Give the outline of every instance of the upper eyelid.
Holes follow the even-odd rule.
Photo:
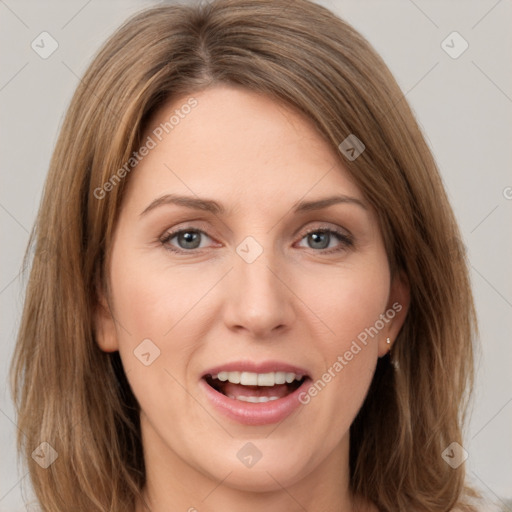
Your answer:
[[[321,231],[328,231],[338,233],[345,231],[346,232],[346,236],[351,236],[351,234],[346,228],[338,227],[339,226],[334,227],[325,225],[326,226],[318,226],[310,228],[308,228],[303,232],[304,236],[312,232]],[[299,234],[300,231],[296,233]]]
[[[333,226],[321,221],[318,221],[321,225],[308,228],[301,228],[295,231],[293,234],[294,237],[298,235],[303,229],[307,229],[303,232],[306,234],[310,233],[312,231],[346,231],[348,237],[352,235],[349,230],[345,228],[338,226]],[[198,231],[203,233],[211,238],[212,237],[208,232],[207,228],[201,227],[195,225],[189,224],[182,227],[172,228],[168,228],[163,232],[162,237],[165,237],[171,234],[175,235],[181,232],[186,231]]]

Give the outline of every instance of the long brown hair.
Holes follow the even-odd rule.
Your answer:
[[[392,272],[403,272],[410,284],[411,302],[406,320],[393,348],[394,366],[388,355],[380,359],[367,397],[350,430],[350,482],[352,491],[373,501],[383,511],[447,511],[458,505],[464,509],[465,465],[453,469],[442,459],[442,451],[453,442],[463,443],[461,430],[473,379],[473,347],[477,325],[467,268],[457,226],[434,160],[400,88],[379,56],[358,32],[324,8],[306,0],[221,0],[197,6],[165,6],[145,10],[128,21],[109,39],[89,67],[72,100],[53,155],[43,197],[31,240],[34,254],[11,375],[14,399],[18,410],[18,448],[28,466],[37,498],[44,511],[130,511],[145,482],[138,405],[128,385],[117,353],[105,353],[96,345],[93,323],[98,283],[106,287],[105,263],[129,172],[125,172],[106,193],[97,193],[126,164],[140,145],[150,115],[171,98],[191,94],[218,83],[236,84],[294,107],[313,123],[334,149],[352,133],[362,141],[366,149],[356,160],[338,157],[378,214]],[[45,441],[59,454],[56,460],[45,470],[30,454]]]

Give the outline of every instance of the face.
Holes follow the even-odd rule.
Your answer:
[[[110,291],[103,301],[107,309],[97,314],[97,340],[103,351],[119,351],[129,383],[140,405],[145,458],[170,475],[199,475],[238,489],[265,491],[289,486],[348,465],[348,430],[367,393],[378,358],[388,351],[387,336],[394,340],[403,322],[407,304],[407,288],[397,277],[392,281],[377,218],[345,170],[340,156],[324,141],[306,119],[266,97],[234,87],[219,86],[194,95],[194,108],[182,108],[190,97],[181,98],[161,109],[152,120],[143,141],[150,137],[156,142],[132,172],[117,224],[108,267]],[[153,131],[178,111],[182,114],[168,134]]]

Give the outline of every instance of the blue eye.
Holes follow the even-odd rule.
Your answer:
[[[330,229],[315,229],[308,232],[301,240],[305,240],[308,245],[308,248],[314,249],[318,249],[327,253],[339,251],[353,246],[353,241],[351,237],[343,233]],[[339,245],[333,245],[332,243],[337,241]]]
[[[170,233],[167,233],[160,242],[170,250],[178,252],[202,248],[205,247],[201,245],[202,237],[210,238],[203,231],[195,229],[184,229]],[[171,243],[175,239],[178,247]]]
[[[318,250],[318,252],[327,254],[346,250],[354,245],[352,237],[340,231],[323,228],[317,228],[309,231],[302,237],[300,241],[306,241],[306,248]],[[159,240],[166,249],[176,253],[194,252],[195,250],[207,247],[207,240],[213,241],[204,231],[194,228],[183,228],[166,234]],[[304,247],[304,245],[299,246]]]

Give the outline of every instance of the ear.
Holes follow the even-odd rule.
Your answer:
[[[96,289],[97,293],[96,294],[97,298],[93,316],[95,338],[100,349],[106,352],[112,352],[117,351],[119,347],[116,333],[115,322],[102,285],[97,283]]]
[[[385,326],[381,331],[379,338],[379,357],[383,356],[390,351],[405,321],[410,303],[410,286],[407,278],[404,273],[400,271],[395,273],[395,275],[392,279],[390,287],[390,292],[387,305],[386,310],[383,314]],[[389,337],[390,343],[386,343]]]

